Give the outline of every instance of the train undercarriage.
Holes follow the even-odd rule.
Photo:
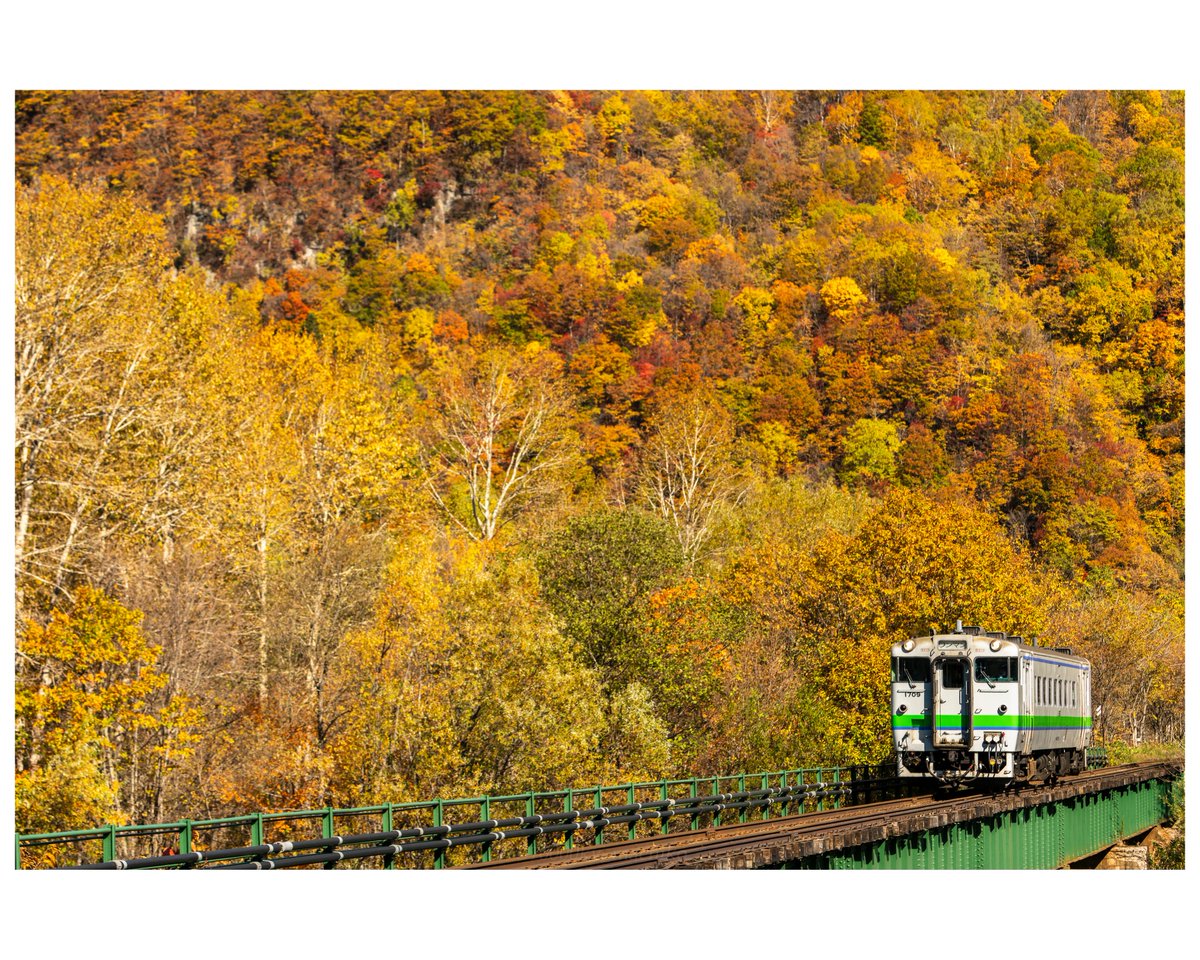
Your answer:
[[[1084,750],[1066,749],[1035,752],[1027,756],[989,751],[948,750],[940,749],[926,752],[906,752],[901,755],[901,763],[908,774],[930,776],[945,785],[992,782],[1000,784],[1042,782],[1053,783],[1060,777],[1082,772],[1087,766]]]

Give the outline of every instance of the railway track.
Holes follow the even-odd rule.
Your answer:
[[[690,858],[701,852],[717,854],[742,845],[817,833],[830,827],[872,823],[882,818],[893,818],[897,813],[936,805],[931,794],[863,805],[838,811],[805,814],[753,823],[724,825],[700,831],[686,831],[640,840],[609,842],[597,847],[544,853],[533,856],[496,860],[489,863],[467,865],[455,869],[576,869],[580,868],[629,869],[665,867],[682,853]],[[956,801],[941,801],[942,804],[952,804]]]
[[[1045,794],[1074,793],[1093,783],[1106,783],[1125,774],[1133,776],[1152,764],[1131,764],[1082,773],[1053,783],[1034,784],[1005,790],[970,790],[943,798],[928,794],[858,805],[838,810],[803,814],[752,823],[740,823],[643,839],[609,843],[599,846],[462,866],[455,869],[668,869],[730,860],[745,851],[803,847],[821,852],[822,838],[835,833],[851,845],[858,837],[876,839],[906,832],[914,827],[927,829],[942,826],[956,818],[955,814],[967,811],[976,816],[980,805],[1020,806],[1027,800],[1049,799]]]

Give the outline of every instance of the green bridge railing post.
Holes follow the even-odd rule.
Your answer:
[[[393,804],[390,802],[386,804],[381,812],[381,830],[385,832],[394,830],[394,815]],[[388,870],[394,869],[395,854],[390,854],[384,857],[383,869]]]
[[[602,788],[598,786],[594,792],[594,806],[597,810],[603,807],[603,793]],[[604,828],[602,827],[594,831],[593,845],[601,845],[604,841]]]
[[[574,809],[573,796],[573,789],[567,788],[564,801],[564,812],[569,812]],[[564,849],[569,850],[573,849],[573,838],[575,831],[571,830],[566,832],[564,840]]]
[[[322,838],[331,838],[335,836],[334,829],[334,815],[332,807],[327,807],[322,815]],[[336,862],[332,861],[323,865],[323,869],[330,870],[336,868]],[[327,853],[331,848],[326,848]]]
[[[193,831],[193,825],[192,820],[188,819],[183,821],[179,834],[179,854],[192,853],[194,840]]]
[[[434,825],[439,827],[443,825],[443,802],[440,798],[434,801]],[[446,848],[440,848],[435,851],[433,863],[433,869],[441,869],[445,867],[445,852]],[[441,835],[439,832],[438,836],[440,839]]]
[[[698,795],[698,782],[696,778],[692,778],[690,786],[690,798],[692,801],[691,806],[695,807],[695,800]],[[698,829],[699,825],[699,815],[693,812],[690,822],[690,829],[694,831]]]
[[[526,803],[526,815],[531,818],[536,814],[536,805],[535,794],[531,791],[528,796]],[[537,835],[532,835],[528,838],[527,847],[527,853],[530,857],[537,854]]]
[[[490,805],[490,797],[483,796],[480,806],[481,820],[486,821],[491,820]],[[492,841],[488,841],[482,845],[481,860],[485,863],[491,862],[492,856]]]
[[[634,820],[630,822],[628,830],[628,839],[632,840],[636,838],[636,827],[638,821]],[[635,797],[635,788],[632,784],[628,786],[628,804],[632,805],[636,802]]]
[[[669,832],[670,818],[670,808],[664,804],[662,812],[660,833],[665,835]],[[669,800],[669,789],[666,779],[661,780],[660,795],[660,799],[664,801]]]
[[[739,822],[744,823],[748,820],[748,808],[745,804],[745,797],[740,801],[742,804],[739,809]],[[746,789],[745,784],[745,775],[743,774],[738,777],[739,783],[739,792],[744,794]]]
[[[105,833],[102,840],[102,856],[104,861],[112,861],[116,859],[116,826],[110,824],[105,827]]]

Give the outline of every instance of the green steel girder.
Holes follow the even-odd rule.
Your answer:
[[[1084,858],[1151,828],[1166,818],[1171,781],[1155,779],[1072,798],[1039,804],[968,822],[901,836],[787,863],[789,869],[1054,869]]]

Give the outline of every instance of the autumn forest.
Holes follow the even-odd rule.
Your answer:
[[[1094,660],[1097,737],[1106,744],[1182,740],[1184,571],[1184,95],[1172,92],[713,92],[47,92],[16,94],[15,378],[16,812],[19,832],[578,786],[642,779],[883,761],[889,756],[888,644],[963,620],[1079,650]]]

